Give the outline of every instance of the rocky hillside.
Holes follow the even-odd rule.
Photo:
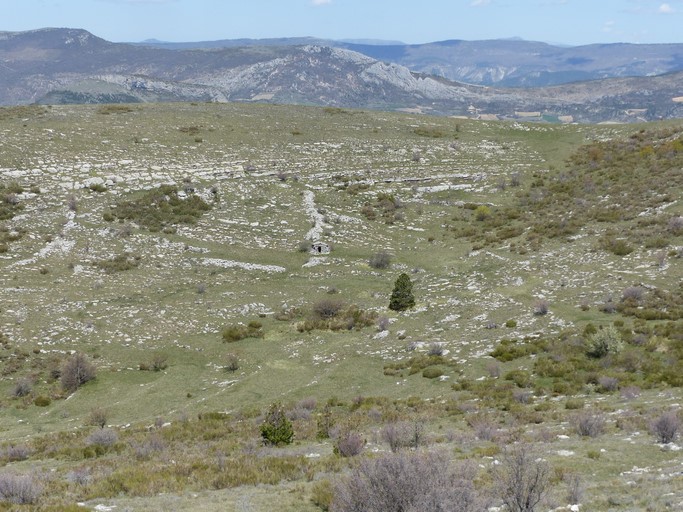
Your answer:
[[[683,44],[598,44],[573,47],[561,47],[539,42],[516,40],[462,41],[452,40],[418,45],[345,45],[350,49],[381,60],[388,60],[405,66],[414,71],[432,74],[453,80],[476,84],[509,87],[536,87],[607,78],[659,75],[683,70]]]

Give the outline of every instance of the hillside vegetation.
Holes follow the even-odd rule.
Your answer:
[[[105,510],[271,510],[356,510],[359,505],[394,510],[370,484],[395,482],[390,495],[403,506],[458,502],[463,511],[512,506],[515,468],[540,484],[528,510],[666,510],[682,508],[683,494],[678,436],[683,378],[683,124],[676,122],[636,125],[550,125],[477,121],[341,109],[265,105],[165,104],[0,108],[0,281],[0,510]],[[310,251],[313,241],[327,244],[329,255]]]

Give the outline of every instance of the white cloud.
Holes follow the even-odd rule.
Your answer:
[[[615,24],[615,22],[613,21],[607,21],[603,26],[602,31],[606,33],[612,32],[614,28]]]
[[[315,6],[319,6],[331,4],[332,2],[332,0],[311,0],[311,5]]]
[[[470,4],[470,6],[475,7],[481,7],[489,5],[491,2],[491,0],[473,0]]]
[[[667,3],[662,3],[657,11],[661,14],[671,14],[677,11],[669,4]]]

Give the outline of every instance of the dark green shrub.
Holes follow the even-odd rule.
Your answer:
[[[262,338],[264,334],[261,323],[257,321],[251,321],[247,326],[240,324],[236,324],[223,328],[222,335],[223,341],[229,343],[239,341],[248,338]]]
[[[103,184],[99,183],[94,183],[89,186],[90,190],[94,192],[101,193],[105,192],[109,189]]]
[[[124,104],[108,104],[110,105],[105,105],[99,108],[97,111],[98,114],[106,115],[115,114],[129,113],[134,111],[136,109],[131,106]]]
[[[265,443],[276,446],[289,444],[293,441],[294,433],[292,424],[287,418],[284,410],[280,404],[274,403],[270,408],[260,428],[261,435]]]
[[[597,329],[595,325],[591,323],[589,323],[584,327],[583,334],[586,337],[588,337],[596,333],[597,333]]]
[[[175,186],[165,185],[146,192],[137,199],[119,202],[109,213],[120,220],[130,220],[154,232],[165,230],[173,231],[173,226],[180,224],[194,224],[203,214],[211,209],[211,205],[202,200],[199,196],[192,194],[183,197],[179,196],[179,189]]]
[[[418,127],[413,129],[413,133],[421,137],[434,138],[443,138],[449,136],[443,129],[434,127]]]
[[[631,253],[634,249],[626,240],[622,239],[616,239],[608,237],[602,240],[602,247],[606,250],[618,256],[625,256]]]
[[[482,221],[486,220],[491,217],[492,213],[491,212],[491,208],[486,205],[478,205],[474,212],[475,217],[477,221]]]
[[[533,381],[531,376],[528,371],[520,370],[512,370],[505,375],[503,379],[514,382],[517,386],[522,387],[531,387]]]
[[[95,265],[109,274],[130,270],[136,268],[139,264],[140,260],[140,256],[136,256],[125,253],[124,254],[118,255],[111,259],[97,261],[93,264]]]
[[[311,502],[325,512],[330,509],[334,496],[333,487],[330,481],[326,479],[322,480],[319,480],[313,485],[311,493]]]
[[[35,406],[42,407],[46,407],[50,405],[52,400],[48,397],[41,395],[35,398],[33,402]]]
[[[502,339],[500,344],[489,354],[500,362],[507,362],[533,354],[536,354],[546,349],[547,344],[545,340],[541,339],[525,339],[524,341],[520,341],[509,339]]]
[[[582,399],[574,398],[569,398],[565,403],[565,409],[569,410],[573,410],[582,409],[584,406],[584,402]]]
[[[445,373],[439,368],[431,367],[428,368],[425,368],[422,373],[422,376],[429,379],[432,379],[440,377]]]

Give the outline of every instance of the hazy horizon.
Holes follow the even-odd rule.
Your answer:
[[[260,39],[294,37],[308,37],[339,40],[379,40],[415,44],[445,40],[520,39],[572,46],[607,43],[681,43],[680,28],[683,18],[683,0],[605,0],[598,3],[587,0],[520,0],[513,4],[508,0],[428,0],[419,4],[406,0],[254,0],[248,3],[216,0],[64,0],[25,0],[5,9],[0,30],[14,32],[50,27],[81,28],[112,42],[140,42],[148,40],[171,42],[189,42],[231,39]]]

